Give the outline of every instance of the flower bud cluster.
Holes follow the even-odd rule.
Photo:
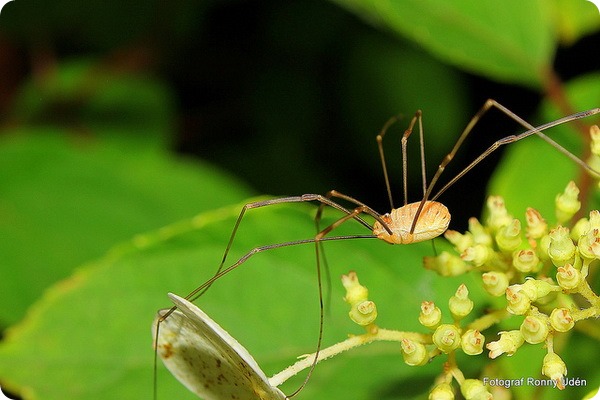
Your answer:
[[[542,373],[555,381],[560,389],[566,372],[566,364],[551,350],[555,335],[572,330],[578,320],[600,316],[596,295],[587,281],[590,267],[595,260],[600,259],[600,211],[595,210],[589,213],[589,217],[570,222],[580,208],[579,188],[571,181],[562,192],[555,197],[555,225],[549,224],[542,214],[533,208],[527,208],[524,224],[510,214],[502,198],[497,196],[490,197],[487,202],[487,216],[482,224],[475,217],[469,220],[468,232],[447,231],[445,236],[459,254],[446,252],[425,261],[426,267],[444,276],[456,275],[471,271],[480,272],[484,291],[495,297],[506,297],[506,310],[509,314],[522,316],[521,324],[512,330],[501,332],[499,339],[485,344],[489,357],[493,359],[503,355],[511,356],[524,344],[545,344],[549,351],[543,361]],[[463,332],[455,325],[436,325],[433,341],[441,352],[447,353],[461,347],[466,354],[479,354],[468,346],[478,341],[469,331]],[[471,311],[472,304],[464,302],[460,289],[451,300],[451,312],[455,321],[459,321]],[[595,126],[594,153],[600,171],[600,129]],[[587,309],[579,309],[570,295],[576,293],[584,297],[591,306]],[[478,385],[474,385],[469,391],[476,394]],[[461,391],[466,398],[465,385],[461,385]]]
[[[459,255],[444,251],[436,257],[426,257],[424,266],[444,276],[455,276],[473,270],[477,270],[483,273],[484,286],[492,296],[501,296],[511,283],[518,283],[524,276],[537,274],[551,266],[564,267],[568,264],[572,266],[600,258],[600,212],[592,211],[589,218],[578,221],[571,230],[562,225],[568,222],[582,205],[578,199],[579,190],[574,182],[570,182],[562,193],[556,195],[555,208],[558,225],[550,227],[542,215],[533,208],[528,208],[525,217],[525,227],[507,211],[503,198],[492,195],[487,202],[488,215],[483,225],[475,218],[469,219],[469,230],[465,233],[449,230],[444,235],[452,243]]]
[[[542,362],[542,373],[556,382],[556,387],[562,390],[567,371],[565,363],[554,351],[554,337],[573,329],[577,321],[600,316],[598,297],[587,282],[590,267],[595,260],[600,258],[600,211],[590,211],[589,217],[570,222],[580,209],[579,189],[574,182],[569,182],[564,191],[555,197],[555,224],[549,223],[540,212],[532,208],[526,210],[524,223],[512,216],[500,196],[491,196],[487,202],[487,216],[481,222],[476,218],[469,219],[468,231],[463,233],[449,230],[444,235],[457,252],[443,251],[434,257],[425,257],[424,266],[442,276],[456,276],[470,272],[479,272],[484,290],[499,301],[505,298],[504,308],[490,311],[467,324],[463,322],[472,313],[474,306],[466,286],[462,283],[448,301],[448,308],[453,321],[445,324],[442,311],[431,301],[422,301],[419,321],[430,333],[399,332],[401,352],[405,363],[412,366],[426,365],[433,357],[447,354],[448,360],[444,365],[444,371],[430,392],[429,399],[443,400],[456,398],[452,380],[458,383],[463,398],[475,400],[494,398],[482,380],[465,378],[456,363],[455,353],[459,350],[468,355],[479,355],[487,348],[489,358],[494,359],[503,355],[512,356],[524,345],[543,345],[548,351]],[[345,299],[351,306],[350,317],[359,325],[371,327],[377,315],[375,304],[368,300],[368,290],[359,283],[355,273],[351,272],[342,279],[347,291]],[[511,330],[499,332],[499,339],[486,344],[482,332],[511,315],[521,317],[520,324]],[[596,127],[594,156],[600,171],[600,129]],[[587,300],[590,305],[587,309],[576,303],[572,293]]]
[[[485,340],[484,336],[476,329],[470,329],[464,330],[460,328],[458,323],[472,311],[473,307],[473,301],[468,297],[469,293],[467,287],[462,283],[455,293],[448,301],[448,306],[455,322],[454,324],[441,324],[442,315],[441,310],[432,302],[424,301],[421,306],[421,312],[419,316],[419,322],[426,327],[430,329],[434,329],[432,336],[432,340],[439,351],[446,354],[461,348],[464,353],[470,355],[476,355],[482,353]]]
[[[550,227],[542,215],[531,207],[526,210],[525,227],[509,213],[502,198],[497,196],[493,196],[488,199],[487,206],[488,215],[483,225],[475,218],[469,219],[469,230],[464,233],[448,230],[445,236],[454,246],[459,255],[443,252],[439,256],[426,259],[425,266],[444,276],[455,275],[473,270],[480,271],[485,290],[494,297],[506,296],[508,312],[519,315],[525,315],[531,306],[545,304],[556,298],[557,292],[573,293],[581,289],[587,275],[590,263],[600,257],[600,211],[592,211],[588,217],[577,221],[571,230],[561,225]],[[578,198],[579,190],[574,182],[570,182],[562,193],[556,196],[555,206],[557,222],[565,224],[579,209],[581,204]],[[556,267],[556,284],[548,278],[540,279]],[[525,276],[534,277],[544,274],[530,282],[524,280]]]

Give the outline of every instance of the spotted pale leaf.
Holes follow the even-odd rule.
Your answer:
[[[278,389],[270,384],[265,374],[245,348],[194,304],[174,294],[168,294],[178,309],[160,324],[157,343],[158,353],[166,366],[177,379],[191,391],[206,400],[220,400],[229,399],[252,400],[256,399],[269,400],[286,399],[285,395]],[[168,310],[161,310],[153,323],[153,332],[156,333],[157,320]]]

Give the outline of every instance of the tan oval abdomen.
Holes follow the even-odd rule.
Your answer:
[[[375,222],[373,229],[373,234],[379,238],[389,243],[398,244],[406,244],[419,242],[435,238],[439,236],[447,230],[450,220],[450,214],[446,206],[441,203],[433,201],[426,201],[417,221],[413,233],[409,233],[420,202],[411,203],[396,209],[382,217],[392,231],[392,235],[389,234],[383,226],[379,222]]]

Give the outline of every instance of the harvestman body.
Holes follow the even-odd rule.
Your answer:
[[[388,214],[380,214],[365,204],[354,198],[332,190],[325,195],[309,194],[265,200],[246,204],[242,209],[237,219],[219,267],[214,276],[184,298],[193,301],[203,294],[215,281],[238,267],[254,255],[266,250],[309,243],[315,243],[318,287],[320,303],[320,323],[315,360],[311,366],[303,383],[290,397],[296,395],[306,384],[316,364],[321,346],[323,325],[323,300],[322,293],[320,244],[325,241],[371,238],[377,238],[391,244],[407,244],[425,241],[439,236],[447,230],[450,220],[450,214],[446,206],[435,200],[452,185],[485,158],[502,145],[513,143],[535,134],[564,154],[589,172],[599,174],[576,156],[547,136],[542,131],[558,125],[600,113],[600,107],[574,114],[540,126],[534,127],[500,104],[490,98],[481,108],[470,121],[449,153],[444,157],[430,183],[426,184],[422,120],[421,112],[417,111],[403,135],[402,143],[404,205],[398,208],[394,208],[382,143],[383,139],[388,127],[397,120],[393,117],[384,126],[377,139],[391,210]],[[254,248],[230,266],[224,269],[227,256],[232,246],[236,233],[247,210],[285,203],[298,203],[300,202],[319,202],[319,207],[315,217],[318,233],[314,238],[268,245]],[[484,114],[491,108],[497,109],[524,127],[527,131],[498,140],[432,196],[432,190],[445,168],[453,158],[465,139]],[[406,144],[416,122],[419,124],[423,196],[419,202],[407,203],[407,184],[406,173],[407,157]],[[348,220],[355,220],[372,232],[367,235],[329,236],[326,235]],[[330,207],[342,212],[344,216],[320,231],[319,223],[325,207]],[[159,335],[160,324],[168,318],[178,307],[173,307],[167,311],[162,311],[156,321],[155,338]],[[354,204],[357,208],[349,209],[339,204],[334,198]],[[372,225],[362,218],[365,213],[375,219]],[[155,396],[156,394],[156,366],[158,348],[155,352]]]

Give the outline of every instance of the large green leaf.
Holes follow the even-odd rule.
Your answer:
[[[63,131],[46,128],[14,130],[0,141],[0,251],[2,257],[0,264],[0,320],[3,326],[13,323],[23,316],[26,308],[51,284],[69,275],[74,267],[86,261],[100,256],[115,243],[132,236],[193,215],[201,210],[238,201],[248,195],[248,191],[219,172],[198,162],[179,160],[157,151],[150,151],[100,140],[70,137]]]
[[[152,353],[150,324],[158,308],[169,307],[166,292],[186,293],[210,276],[219,261],[239,206],[202,214],[194,218],[136,238],[114,249],[104,258],[81,269],[73,276],[47,291],[22,323],[9,330],[0,351],[0,375],[7,388],[23,393],[27,399],[63,399],[150,398],[152,391]],[[302,245],[258,254],[242,267],[216,283],[198,303],[211,316],[249,349],[268,375],[294,362],[296,356],[313,351],[317,334],[318,306],[315,276],[314,246]],[[343,340],[348,333],[360,333],[361,329],[349,321],[338,276],[352,269],[357,270],[361,279],[371,290],[371,298],[378,303],[381,327],[423,331],[417,321],[420,302],[425,299],[437,301],[444,310],[448,298],[462,281],[467,283],[480,307],[484,307],[477,287],[468,276],[436,283],[441,278],[422,269],[421,257],[433,253],[429,243],[405,246],[390,246],[374,240],[326,243],[328,259],[334,278],[330,312],[325,321],[325,345]],[[408,398],[426,392],[434,376],[442,367],[441,359],[424,368],[412,369],[402,363],[398,344],[379,343],[320,364],[301,398],[367,398],[375,394],[395,396],[409,385],[413,390]],[[243,223],[231,256],[232,261],[256,245],[310,237],[314,234],[313,213],[301,206],[251,210]],[[159,398],[191,398],[190,394],[159,365]],[[282,388],[289,393],[300,384],[300,378]],[[349,226],[340,232],[362,231],[359,225]]]
[[[553,20],[554,4],[546,0],[521,1],[517,0],[502,1],[486,0],[477,1],[465,0],[446,1],[442,0],[414,0],[400,1],[378,0],[334,0],[336,2],[374,24],[382,26],[414,41],[444,60],[460,67],[497,80],[521,83],[525,85],[541,87],[544,71],[549,70],[556,45],[556,35]]]

